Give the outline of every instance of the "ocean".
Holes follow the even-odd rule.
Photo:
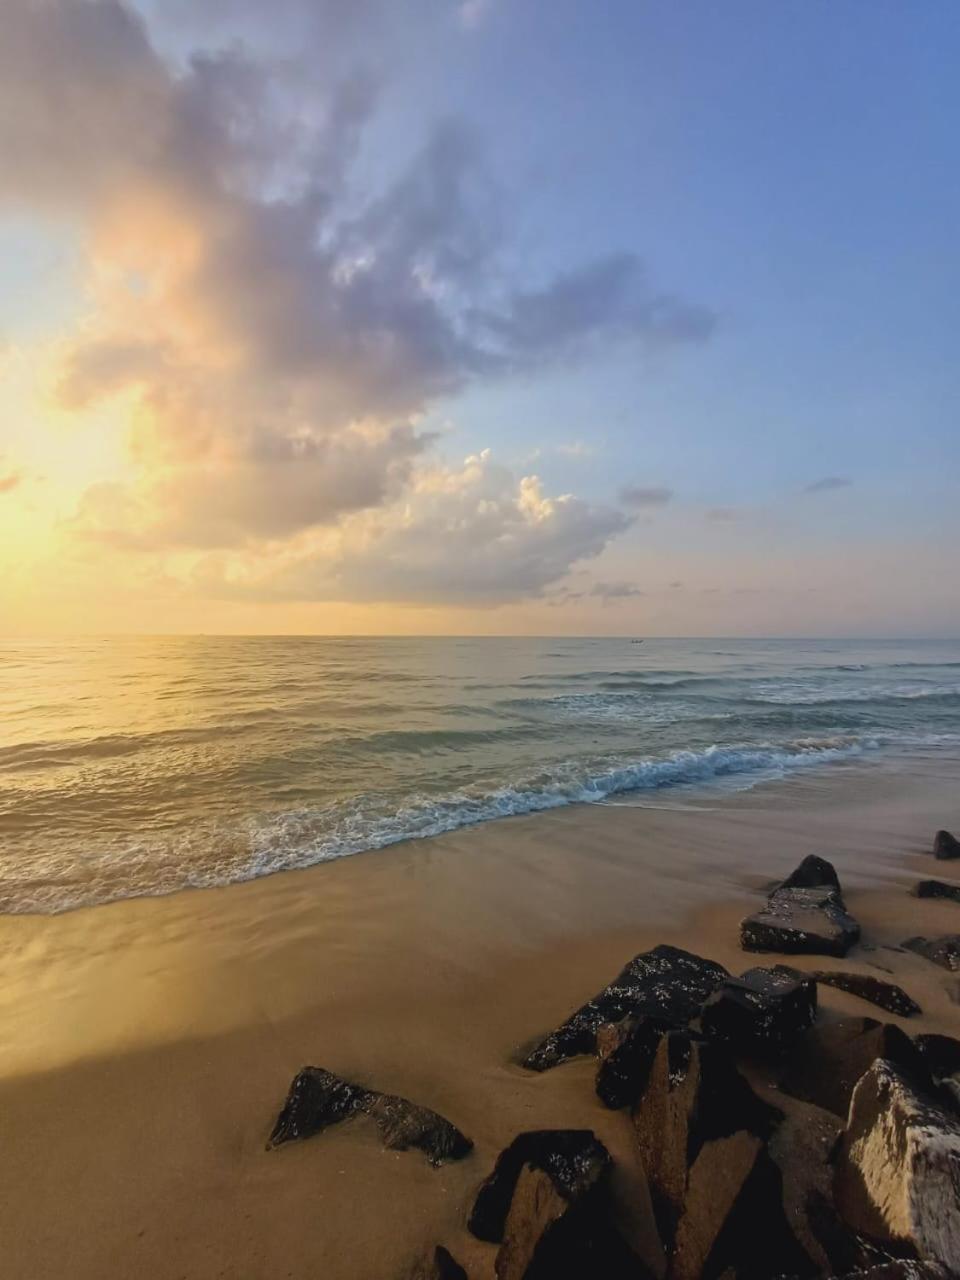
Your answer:
[[[240,881],[486,821],[581,802],[683,802],[806,770],[862,764],[895,752],[928,753],[960,743],[960,642],[493,638],[140,637],[0,641],[0,911],[49,913],[132,896]]]

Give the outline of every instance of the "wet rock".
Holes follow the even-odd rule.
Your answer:
[[[831,971],[816,970],[804,972],[785,965],[777,965],[775,970],[793,975],[811,978],[821,984],[830,986],[856,996],[898,1016],[907,1017],[923,1012],[921,1008],[900,986],[868,975]]]
[[[929,1033],[916,1036],[914,1042],[934,1080],[941,1080],[960,1073],[960,1040],[942,1034]]]
[[[597,1032],[596,1049],[600,1062],[596,1079],[596,1093],[608,1108],[617,1109],[632,1104],[644,1089],[659,1043],[669,1026],[662,1019],[642,1018],[626,1018],[617,1024],[604,1024]]]
[[[602,1196],[592,1192],[579,1200],[568,1200],[546,1171],[525,1164],[517,1181],[505,1225],[503,1240],[495,1260],[495,1273],[499,1280],[593,1280],[596,1276],[609,1280],[652,1280],[652,1276],[631,1251],[610,1219],[607,1205]]]
[[[952,1271],[960,1270],[960,1212],[957,1205],[960,1182],[960,1121],[924,1089],[922,1081],[887,1060],[877,1060],[857,1084],[851,1102],[848,1123],[839,1143],[834,1189],[836,1206],[847,1223],[870,1238],[913,1251],[921,1258],[937,1262]]]
[[[948,1036],[934,1033],[915,1036],[914,1043],[921,1056],[925,1067],[936,1085],[940,1087],[942,1095],[956,1111],[960,1111],[960,1041]]]
[[[469,1153],[473,1144],[454,1125],[438,1114],[398,1096],[383,1094],[346,1081],[323,1068],[309,1066],[302,1069],[294,1079],[268,1142],[268,1149],[296,1140],[310,1137],[350,1117],[362,1114],[371,1117],[376,1123],[382,1141],[389,1149],[404,1150],[414,1147],[421,1150],[435,1167],[447,1161],[461,1159]]]
[[[817,1008],[816,982],[801,975],[777,969],[752,968],[738,978],[729,978],[705,1003],[701,1017],[701,1029],[708,1038],[728,1043],[736,1053],[765,1053],[782,1051],[814,1022]]]
[[[410,1280],[468,1280],[467,1273],[446,1248],[438,1245],[429,1258],[414,1269]]]
[[[960,902],[960,886],[948,884],[937,880],[925,880],[917,883],[913,890],[913,895],[919,898],[933,898],[946,899]]]
[[[583,1198],[607,1173],[612,1163],[609,1153],[590,1130],[536,1130],[520,1134],[501,1153],[492,1172],[480,1187],[468,1223],[469,1231],[479,1239],[491,1242],[501,1242],[516,1183],[524,1166],[545,1171],[564,1199],[571,1201]]]
[[[931,939],[920,936],[905,940],[901,945],[906,949],[913,952],[950,971],[960,970],[960,935],[954,934]]]
[[[779,1082],[782,1090],[792,1096],[814,1104],[845,1119],[855,1085],[878,1058],[884,1058],[910,1070],[923,1072],[923,1064],[919,1050],[905,1033],[894,1024],[883,1024],[871,1018],[849,1018],[816,1025],[794,1046],[790,1061]]]
[[[594,1053],[598,1029],[605,1023],[617,1023],[628,1017],[649,1017],[659,1019],[671,1026],[685,1026],[698,1015],[704,1002],[729,974],[722,966],[678,948],[660,945],[635,957],[610,984],[579,1009],[534,1048],[522,1063],[531,1070],[544,1071],[573,1056]]]
[[[948,860],[960,858],[960,842],[949,832],[945,830],[939,830],[935,835],[933,847],[934,856],[940,860]]]
[[[542,1130],[521,1134],[501,1153],[492,1172],[479,1191],[467,1226],[477,1238],[501,1244],[494,1266],[498,1280],[559,1280],[562,1276],[586,1280],[594,1276],[641,1280],[647,1273],[611,1221],[605,1189],[612,1161],[604,1145],[588,1130]]]
[[[673,1280],[718,1274],[750,1246],[749,1235],[726,1229],[732,1215],[735,1223],[752,1215],[765,1195],[764,1182],[776,1181],[776,1170],[772,1175],[764,1146],[783,1114],[758,1098],[722,1047],[683,1031],[670,1031],[661,1039],[645,1090],[633,1111],[633,1120],[660,1236],[670,1260],[668,1271]]]
[[[746,951],[843,956],[860,937],[860,926],[847,911],[840,895],[835,889],[824,887],[782,888],[771,894],[762,910],[744,919],[741,924],[741,945]]]
[[[888,1261],[866,1269],[858,1269],[855,1273],[848,1272],[835,1280],[952,1280],[951,1273],[937,1263],[912,1259],[900,1259]]]
[[[817,855],[807,855],[798,866],[778,887],[777,891],[790,888],[832,888],[839,894],[841,890],[839,878],[835,869],[831,863]]]

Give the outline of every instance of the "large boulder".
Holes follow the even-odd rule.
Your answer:
[[[860,926],[845,908],[835,868],[826,860],[810,855],[768,896],[766,907],[741,921],[740,937],[743,949],[750,951],[843,956],[860,937]]]
[[[954,934],[932,939],[919,936],[905,940],[901,945],[906,949],[913,952],[950,971],[960,970],[960,935]]]
[[[644,1280],[648,1274],[612,1222],[606,1184],[613,1163],[606,1149],[589,1130],[542,1130],[519,1135],[498,1159],[492,1173],[480,1188],[468,1225],[478,1238],[501,1244],[494,1263],[498,1280],[589,1280],[596,1275],[616,1280]]]
[[[729,978],[705,1003],[701,1017],[701,1030],[709,1038],[727,1043],[738,1054],[777,1054],[790,1046],[802,1032],[811,1026],[816,1016],[817,1004],[816,983],[808,978],[776,969],[752,968],[737,978]]]
[[[926,1086],[925,1080],[883,1059],[876,1060],[854,1089],[847,1126],[842,1135],[837,1154],[834,1190],[837,1207],[848,1224],[873,1239],[915,1252],[918,1257],[939,1263],[952,1272],[960,1271],[960,1210],[957,1193],[960,1186],[960,1122]]]
[[[940,860],[949,860],[960,858],[960,842],[949,832],[945,830],[939,830],[935,835],[933,847],[934,856]]]
[[[932,879],[918,882],[913,889],[913,895],[919,898],[932,898],[945,899],[960,902],[960,886],[955,885]]]
[[[670,1031],[661,1040],[644,1092],[633,1110],[633,1120],[660,1236],[667,1254],[669,1280],[692,1280],[723,1275],[813,1274],[814,1268],[788,1225],[782,1204],[782,1180],[766,1146],[783,1114],[756,1095],[723,1047],[684,1031]]]
[[[383,1144],[391,1149],[406,1150],[412,1147],[421,1150],[435,1168],[447,1161],[461,1159],[469,1153],[473,1144],[450,1122],[435,1112],[398,1096],[385,1094],[347,1081],[322,1068],[309,1066],[302,1069],[294,1078],[267,1144],[270,1149],[291,1141],[310,1137],[352,1116],[365,1115],[375,1120]]]
[[[857,1083],[879,1056],[912,1070],[923,1070],[920,1052],[907,1035],[895,1025],[881,1023],[871,1018],[845,1018],[830,1022],[822,1022],[812,1029],[795,1045],[779,1083],[785,1093],[815,1105],[846,1119],[852,1094]]]
[[[646,1017],[658,1019],[670,1026],[682,1027],[697,1017],[705,1000],[729,975],[722,966],[681,949],[666,945],[660,945],[635,957],[613,981],[540,1042],[524,1059],[523,1065],[531,1070],[544,1071],[573,1056],[595,1052],[597,1032],[603,1024],[619,1022],[628,1017]]]

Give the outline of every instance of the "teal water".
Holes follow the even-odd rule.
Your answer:
[[[49,912],[124,897],[232,882],[517,813],[629,795],[749,786],[802,769],[836,767],[895,751],[928,752],[960,743],[960,642],[558,639],[192,638],[0,641],[0,911]]]

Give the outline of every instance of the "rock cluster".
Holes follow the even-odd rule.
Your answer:
[[[921,1011],[901,987],[867,974],[830,970],[803,971],[782,962],[732,975],[720,964],[675,947],[659,946],[635,956],[611,983],[529,1050],[522,1065],[540,1073],[575,1055],[596,1056],[596,1093],[607,1108],[625,1111],[621,1121],[650,1194],[642,1242],[624,1216],[623,1187],[616,1191],[612,1154],[591,1129],[542,1129],[521,1133],[502,1151],[477,1191],[466,1223],[475,1240],[488,1243],[497,1280],[804,1280],[816,1277],[868,1280],[946,1280],[960,1273],[960,1040],[928,1033],[912,1038],[899,1026],[868,1017],[818,1018],[817,984],[838,988],[903,1019]],[[473,1144],[443,1116],[403,1098],[354,1084],[318,1067],[305,1067],[295,1077],[267,1145],[305,1138],[356,1115],[372,1118],[387,1148],[421,1150],[433,1166],[468,1155]],[[846,908],[835,868],[811,856],[770,893],[765,909],[741,923],[744,950],[844,954],[860,934]],[[467,1280],[468,1271],[440,1244],[413,1273],[411,1280]],[[903,946],[951,969],[960,968],[960,935],[937,939],[911,938]]]

